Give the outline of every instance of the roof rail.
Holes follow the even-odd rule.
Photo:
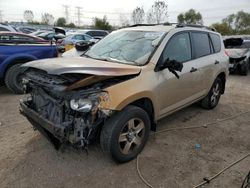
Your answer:
[[[173,23],[165,22],[165,23],[151,24],[135,24],[128,27],[132,27],[145,26],[156,26],[160,25],[169,26],[176,25],[179,23]]]
[[[213,31],[217,31],[215,29],[207,26],[195,24],[178,24],[176,25],[177,29],[179,27],[192,27],[199,28],[203,28]]]
[[[207,26],[195,24],[186,24],[174,23],[164,22],[166,23],[152,24],[137,24],[129,26],[129,27],[133,27],[146,26],[156,26],[160,25],[167,26],[171,26],[176,25],[176,28],[185,27],[191,27],[200,28],[204,28],[212,31],[216,31],[215,29]]]

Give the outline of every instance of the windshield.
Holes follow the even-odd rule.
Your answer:
[[[96,59],[111,61],[127,64],[138,65],[144,65],[148,60],[151,55],[165,33],[165,32],[140,31],[124,31],[120,31],[114,32],[110,34],[93,46],[90,50],[85,53],[85,56]]]

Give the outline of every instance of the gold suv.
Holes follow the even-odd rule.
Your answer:
[[[23,83],[25,92],[28,93],[20,103],[20,112],[31,122],[33,126],[46,136],[57,148],[63,143],[69,143],[77,147],[86,149],[91,142],[99,137],[101,146],[116,162],[126,162],[134,159],[143,148],[148,138],[150,130],[155,130],[158,120],[195,102],[200,102],[201,106],[207,109],[212,109],[218,104],[220,97],[224,92],[226,80],[228,73],[228,58],[224,51],[224,46],[220,34],[203,27],[187,25],[139,25],[119,30],[113,32],[91,47],[79,57],[46,59],[30,62],[24,65],[25,69]]]

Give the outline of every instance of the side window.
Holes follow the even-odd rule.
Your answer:
[[[191,60],[191,51],[190,38],[188,33],[180,33],[182,34],[178,34],[171,38],[167,44],[162,54],[162,60],[165,61],[168,59],[171,60],[175,60],[179,62],[185,62],[189,60]]]
[[[93,31],[89,31],[85,33],[89,35],[91,36],[95,36],[94,35]]]
[[[216,53],[220,52],[221,48],[221,40],[219,35],[210,33],[209,35],[210,35],[214,49],[215,53]]]
[[[210,54],[211,52],[210,44],[208,36],[208,34],[206,33],[193,32],[192,35],[194,47],[195,53],[196,58],[202,57]]]
[[[10,36],[8,35],[1,35],[0,38],[0,40],[5,41],[6,40],[10,40]]]
[[[73,38],[73,39],[78,40],[84,40],[84,36],[82,35],[75,35]]]
[[[86,38],[84,39],[88,41],[92,38],[91,37],[87,35],[83,36]]]
[[[27,36],[17,35],[13,35],[12,34],[11,39],[14,40],[26,41],[29,40],[34,40],[34,39]]]

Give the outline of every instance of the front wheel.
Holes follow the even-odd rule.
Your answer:
[[[216,107],[219,101],[222,91],[222,81],[221,79],[217,77],[214,82],[207,96],[203,99],[202,98],[201,105],[202,107],[206,109],[212,109]]]
[[[23,64],[16,64],[12,66],[7,70],[5,77],[5,83],[8,88],[14,93],[18,94],[22,94],[23,93],[22,82],[24,68],[20,66]]]
[[[142,109],[136,106],[128,106],[123,110],[119,112],[112,117],[107,121],[102,129],[101,133],[100,142],[102,148],[104,152],[108,153],[114,160],[120,163],[127,162],[135,158],[141,151],[144,147],[148,138],[150,130],[150,120],[148,114]]]

